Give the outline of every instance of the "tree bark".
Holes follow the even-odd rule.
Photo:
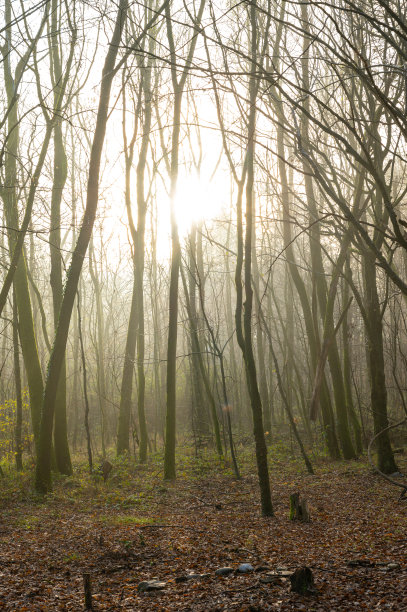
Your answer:
[[[173,127],[172,134],[170,172],[170,205],[171,227],[171,254],[169,300],[169,316],[167,354],[167,377],[166,392],[167,396],[166,417],[164,462],[164,479],[171,480],[176,478],[175,459],[176,435],[176,361],[178,318],[178,296],[179,274],[181,259],[181,250],[175,208],[175,201],[179,167],[179,148],[181,121],[181,114],[182,98],[186,80],[194,53],[197,40],[197,33],[192,38],[184,68],[178,80],[177,60],[172,29],[172,17],[169,5],[166,5],[165,10],[167,31],[171,58],[171,72],[174,94]],[[205,0],[201,0],[194,26],[198,27],[200,25],[205,4]]]
[[[19,472],[23,470],[23,464],[22,460],[23,456],[22,433],[22,421],[23,417],[22,410],[22,391],[21,378],[20,361],[19,348],[18,325],[18,315],[16,299],[14,291],[13,300],[13,344],[14,366],[14,374],[16,398],[16,414],[15,437],[15,452],[16,468]]]
[[[387,411],[387,396],[383,344],[383,330],[382,317],[378,293],[375,260],[374,255],[370,252],[365,252],[363,262],[363,270],[365,289],[365,305],[367,320],[366,328],[368,347],[368,364],[370,372],[371,394],[371,406],[375,435],[379,434],[389,426]],[[391,445],[388,431],[384,431],[377,439],[378,467],[385,474],[390,474],[398,471]]]
[[[16,86],[21,77],[20,73],[24,70],[25,60],[19,62],[13,75],[11,65],[11,25],[8,25],[5,32],[6,43],[2,48],[4,84],[8,107],[7,126],[8,133],[6,153],[4,163],[4,184],[1,190],[5,216],[8,228],[9,253],[18,255],[17,261],[9,268],[14,274],[13,280],[19,316],[19,330],[21,346],[28,383],[30,398],[31,417],[35,443],[38,449],[38,443],[41,413],[41,407],[43,392],[43,380],[41,366],[38,354],[27,275],[26,260],[23,250],[23,235],[18,242],[19,218],[17,200],[17,186],[18,182],[17,163],[19,151],[19,133],[18,98]],[[12,24],[11,0],[5,0],[5,24]],[[51,134],[50,129],[46,134],[42,149],[44,158]],[[34,189],[31,204],[32,205],[35,191]],[[26,220],[28,228],[29,216]],[[36,172],[36,177],[37,182],[39,177]],[[17,252],[21,248],[21,255]],[[36,187],[36,182],[32,187]]]
[[[55,401],[60,373],[64,358],[71,316],[83,262],[91,236],[98,202],[100,163],[105,136],[111,88],[113,80],[115,63],[127,10],[127,0],[120,0],[114,30],[107,53],[102,74],[102,80],[98,111],[90,158],[86,206],[83,221],[72,257],[60,310],[60,314],[52,351],[49,362],[42,406],[42,411],[35,482],[37,491],[44,493],[51,489],[51,440]]]
[[[245,305],[243,315],[243,328],[242,324],[242,291],[238,291],[236,310],[236,324],[238,341],[243,354],[245,365],[246,377],[252,412],[255,446],[257,469],[259,482],[262,514],[267,517],[273,515],[268,467],[266,442],[264,432],[261,399],[258,386],[252,339],[252,317],[253,299],[252,276],[252,257],[255,235],[253,217],[254,178],[254,149],[256,122],[256,114],[257,80],[256,76],[257,50],[256,23],[256,3],[254,0],[249,8],[251,47],[251,71],[249,83],[249,108],[246,159],[247,166],[246,197],[246,224],[244,246],[243,242],[243,232],[241,210],[237,210],[238,220],[238,256],[236,270],[237,290],[241,285],[241,272],[243,265],[243,250],[244,252],[244,275]]]

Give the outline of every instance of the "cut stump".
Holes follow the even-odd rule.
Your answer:
[[[296,569],[290,577],[291,587],[291,591],[302,595],[313,594],[317,594],[317,589],[315,588],[313,575],[311,570],[308,566],[304,566]]]
[[[301,499],[299,493],[294,493],[290,495],[290,512],[289,516],[290,520],[298,520],[302,522],[310,522],[310,517],[307,500],[305,499]]]
[[[104,482],[106,482],[113,468],[113,466],[108,460],[104,460],[100,466],[100,470],[102,474]]]
[[[93,610],[92,594],[91,575],[88,573],[84,573],[83,576],[84,589],[85,609],[88,610]]]

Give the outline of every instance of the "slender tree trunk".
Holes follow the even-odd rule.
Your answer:
[[[315,374],[318,360],[318,349],[319,343],[318,328],[314,325],[311,307],[304,281],[300,275],[296,262],[296,258],[292,243],[291,221],[289,199],[289,188],[286,170],[285,158],[284,133],[281,125],[279,124],[277,130],[277,146],[279,161],[279,170],[282,193],[283,223],[283,235],[288,267],[301,304],[310,352],[313,374]],[[333,418],[328,386],[324,375],[321,390],[320,403],[328,451],[331,457],[336,459],[340,457],[340,452],[336,436],[335,425]]]
[[[18,325],[18,315],[16,299],[14,290],[13,301],[13,343],[14,365],[15,393],[16,391],[16,414],[15,437],[15,451],[16,469],[20,472],[23,468],[23,464],[22,459],[23,455],[22,436],[22,397],[21,378],[20,363],[19,348]]]
[[[181,266],[181,277],[182,279],[188,315],[191,327],[191,338],[192,350],[196,358],[200,377],[202,380],[204,387],[210,406],[213,428],[214,428],[216,449],[219,456],[223,456],[219,423],[216,411],[216,402],[213,393],[208,372],[203,359],[199,336],[192,310],[187,284],[183,268]]]
[[[263,332],[260,323],[259,303],[255,300],[255,308],[254,308],[257,321],[256,337],[257,359],[259,378],[259,389],[261,400],[264,420],[265,434],[267,440],[269,441],[271,437],[271,423],[269,417],[270,413],[269,402],[269,394],[267,384],[265,358],[265,354],[263,342]],[[253,268],[252,280],[255,292],[259,293],[259,272],[255,244],[255,235],[252,254]],[[253,211],[253,217],[255,217],[254,210]]]
[[[189,319],[189,331],[191,342],[191,387],[193,403],[193,408],[198,436],[206,436],[210,433],[208,427],[205,411],[205,397],[203,392],[201,376],[199,364],[199,357],[196,351],[196,345],[202,346],[199,335],[198,326],[196,298],[196,284],[195,272],[199,274],[197,268],[197,232],[196,225],[194,224],[189,235],[188,244],[189,271],[188,278],[188,288],[183,287],[189,292],[187,296],[189,303],[188,317]],[[203,281],[199,275],[199,282]],[[199,336],[195,340],[195,333]]]
[[[182,98],[186,80],[194,53],[197,40],[197,34],[192,38],[184,68],[178,80],[177,58],[172,29],[172,16],[168,4],[165,9],[167,30],[171,59],[171,72],[174,94],[173,127],[172,134],[170,172],[170,205],[171,227],[171,252],[169,302],[169,316],[167,354],[166,417],[164,464],[164,479],[172,480],[176,478],[175,459],[176,435],[176,362],[178,319],[178,296],[179,274],[181,259],[181,250],[175,208],[175,203],[179,166],[179,148],[181,121],[181,114]],[[195,23],[196,28],[200,25],[205,4],[205,0],[201,0]]]
[[[246,154],[247,166],[246,199],[246,228],[244,246],[244,272],[245,306],[243,316],[243,330],[242,326],[242,291],[237,299],[236,312],[236,324],[238,341],[244,357],[247,383],[251,406],[253,422],[257,467],[260,491],[262,514],[266,516],[273,515],[268,467],[266,440],[264,434],[262,408],[260,395],[258,386],[252,339],[252,316],[253,300],[252,277],[252,259],[253,245],[255,238],[253,215],[254,177],[254,149],[256,122],[256,100],[257,90],[256,65],[257,51],[256,28],[256,1],[249,6],[251,45],[251,71],[249,85],[249,98],[248,137]],[[243,253],[243,235],[241,210],[238,210],[238,256],[236,273],[237,289],[241,284],[241,276]]]
[[[129,442],[131,406],[133,383],[135,354],[137,335],[137,288],[134,278],[133,285],[130,314],[129,316],[123,367],[120,397],[119,416],[116,451],[118,455],[131,451],[130,450]]]
[[[60,308],[63,291],[61,241],[61,208],[62,196],[67,176],[67,162],[63,138],[61,116],[55,121],[54,137],[53,182],[51,200],[51,221],[50,244],[51,276],[51,283],[53,302],[54,328],[57,329]],[[68,475],[72,474],[72,468],[68,444],[66,406],[66,360],[64,359],[62,364],[55,404],[54,443],[56,463],[59,472]],[[64,76],[62,70],[60,54],[59,37],[60,26],[59,19],[58,0],[52,0],[51,11],[50,51],[52,56],[51,68],[53,73],[52,78],[54,90],[54,108],[56,112],[61,108],[63,94]]]
[[[161,365],[160,361],[161,355],[161,335],[159,327],[159,317],[160,315],[159,302],[157,264],[156,222],[153,218],[153,206],[151,209],[151,225],[152,229],[151,236],[151,242],[152,256],[150,281],[151,293],[151,307],[153,327],[154,345],[153,349],[154,361],[154,401],[156,408],[155,417],[156,415],[156,429],[164,440],[164,417],[161,374]]]
[[[233,438],[233,435],[231,419],[231,406],[229,402],[227,391],[225,370],[224,367],[224,359],[223,352],[220,352],[219,355],[221,374],[224,408],[226,413],[228,436],[233,468],[235,476],[238,480],[241,478],[237,460]]]
[[[54,409],[60,373],[64,358],[71,316],[83,262],[91,236],[97,208],[98,200],[100,164],[105,135],[111,87],[113,80],[115,63],[127,10],[127,0],[120,0],[113,36],[110,42],[102,74],[102,80],[97,119],[90,157],[86,207],[83,222],[73,254],[66,282],[64,295],[62,300],[58,325],[50,358],[43,400],[37,463],[36,470],[36,489],[40,492],[45,492],[51,489],[51,444]]]
[[[77,309],[73,309],[73,361],[72,384],[73,419],[73,425],[72,444],[74,451],[77,449],[78,440],[79,424],[78,396],[79,392],[79,373],[80,369],[79,362],[79,341],[78,314]],[[74,140],[72,134],[71,182],[71,191],[72,213],[71,221],[72,227],[72,249],[76,242],[76,204],[77,202],[75,181],[76,177],[75,166],[75,149]]]
[[[349,417],[353,430],[357,454],[361,454],[363,450],[362,433],[362,429],[356,414],[352,394],[352,368],[350,342],[351,332],[349,326],[348,319],[349,313],[347,312],[344,318],[342,326],[343,356],[343,365],[344,379],[346,395],[347,409]],[[345,278],[343,280],[343,309],[348,303],[350,298],[349,286]],[[345,267],[347,276],[351,274],[350,259],[349,254],[346,259]]]
[[[152,94],[151,87],[152,65],[152,57],[154,53],[154,37],[150,37],[149,52],[149,58],[146,65],[142,67],[142,77],[144,100],[144,114],[143,131],[139,159],[137,166],[137,208],[138,212],[135,248],[135,277],[137,304],[137,373],[138,388],[137,400],[140,436],[140,443],[139,456],[140,462],[145,462],[147,458],[148,438],[147,424],[145,412],[145,333],[144,290],[145,244],[145,234],[147,207],[145,192],[145,175],[147,163],[147,154],[150,141],[150,133],[152,118]]]
[[[4,205],[4,210],[8,231],[9,249],[11,253],[18,252],[16,248],[19,225],[18,214],[17,191],[18,178],[17,167],[19,140],[19,124],[18,107],[15,88],[18,74],[13,75],[11,67],[11,53],[12,47],[10,25],[5,30],[6,43],[2,51],[3,55],[3,66],[4,84],[8,107],[7,130],[8,130],[7,147],[4,162],[4,184],[1,192]],[[31,417],[35,443],[38,448],[38,442],[43,391],[43,381],[41,367],[37,347],[27,275],[25,255],[22,251],[15,268],[13,280],[19,316],[19,330],[22,353],[29,386]],[[12,24],[11,0],[5,0],[5,20],[6,24]],[[21,241],[21,250],[23,245]],[[50,132],[48,136],[49,142]]]
[[[303,157],[304,179],[307,202],[309,209],[310,231],[309,238],[312,268],[320,313],[323,322],[333,328],[333,320],[326,322],[327,308],[327,287],[322,255],[319,223],[317,223],[318,215],[312,178],[312,170],[307,160]],[[339,439],[344,459],[352,459],[356,457],[349,430],[348,415],[346,409],[346,396],[341,363],[336,338],[333,338],[329,348],[328,356],[335,402]],[[311,43],[308,33],[308,14],[307,3],[302,3],[301,8],[302,24],[305,33],[303,41],[303,53],[301,57],[302,73],[302,86],[304,91],[310,91],[309,62],[308,48]],[[305,147],[309,140],[309,120],[305,112],[302,117],[301,134]],[[308,95],[304,102],[305,111],[310,112],[310,105]]]
[[[137,292],[135,251],[137,247],[137,232],[133,221],[131,190],[131,173],[133,164],[135,140],[138,133],[138,117],[136,112],[132,140],[128,143],[126,128],[126,114],[127,110],[125,80],[127,72],[123,72],[122,84],[123,90],[122,98],[123,110],[123,134],[125,161],[125,206],[134,249],[132,261],[133,267],[133,282],[130,312],[129,316],[122,374],[118,426],[116,446],[117,456],[130,451],[130,430],[134,369],[137,338],[137,327],[138,323],[137,310]],[[141,89],[138,93],[137,108],[141,107]]]
[[[73,423],[71,421],[72,443],[73,450],[76,451],[78,446],[79,420],[78,400],[79,390],[79,347],[78,324],[77,310],[74,310],[73,317],[73,326],[72,324],[74,338],[73,339],[73,364],[72,379],[71,416]],[[72,407],[73,409],[73,416],[72,413]]]
[[[89,420],[89,413],[90,411],[87,388],[87,370],[84,346],[83,340],[81,315],[80,300],[80,295],[77,291],[77,304],[78,326],[78,331],[82,365],[83,377],[83,389],[85,406],[84,421],[86,436],[89,471],[92,473],[93,469],[93,462],[90,431]]]
[[[101,438],[103,458],[106,454],[106,397],[105,356],[105,348],[104,333],[105,329],[104,318],[104,313],[101,288],[98,273],[96,267],[96,262],[94,258],[94,251],[92,238],[91,237],[89,252],[89,269],[95,293],[96,309],[97,341],[96,346],[97,377],[97,390],[101,421]]]
[[[230,254],[226,250],[225,256],[226,284],[225,282],[226,302],[226,311],[225,315],[226,319],[226,325],[227,335],[230,339],[229,344],[229,357],[230,361],[229,366],[233,383],[232,392],[232,406],[237,417],[241,416],[241,394],[239,393],[240,377],[238,374],[238,369],[236,355],[236,348],[234,334],[234,325],[232,301],[232,293],[231,289],[232,285],[232,272],[230,268]],[[226,244],[227,248],[230,248],[230,233],[231,221],[230,219]]]
[[[171,258],[169,300],[169,316],[167,358],[167,401],[165,439],[164,479],[175,479],[176,474],[175,467],[176,421],[176,361],[178,314],[178,295],[179,273],[181,257],[181,251],[176,217],[175,206],[176,189],[178,173],[178,158],[182,92],[176,91],[174,101],[174,111],[172,145],[170,202],[171,210]]]
[[[61,236],[60,229],[61,221],[60,208],[63,188],[66,178],[66,162],[61,125],[57,124],[54,131],[54,180],[51,205],[51,226],[50,241],[51,263],[51,284],[53,300],[54,322],[55,330],[57,326],[63,289],[61,258]],[[62,364],[55,406],[54,441],[56,464],[60,473],[70,475],[72,471],[67,434],[66,405],[66,363],[65,358]]]

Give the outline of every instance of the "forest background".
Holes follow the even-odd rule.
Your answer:
[[[199,444],[212,441],[221,457],[229,449],[238,476],[232,435],[244,436],[253,426],[263,513],[271,513],[266,444],[284,423],[288,423],[309,471],[313,470],[305,448],[318,439],[332,458],[353,459],[377,435],[378,469],[388,474],[398,472],[388,436],[392,424],[405,417],[405,222],[403,218],[407,77],[404,58],[405,21],[401,6],[378,2],[327,6],[319,3],[243,4],[219,7],[211,3],[150,5],[54,2],[19,4],[4,1],[2,30],[3,142],[1,151],[4,279],[0,303],[3,320],[1,352],[2,457],[21,468],[23,451],[37,458],[36,488],[45,491],[51,487],[51,461],[60,473],[71,474],[70,450],[87,446],[90,468],[95,452],[104,456],[114,444],[118,455],[132,451],[144,463],[150,450],[165,445],[164,476],[175,477],[176,410],[179,434]]]
[[[333,3],[259,0],[217,3],[212,0],[159,2],[53,0],[31,1],[3,0],[0,9],[1,74],[0,111],[1,286],[0,291],[0,461],[4,500],[52,500],[52,491],[87,476],[96,496],[108,493],[110,470],[127,486],[123,470],[135,476],[137,462],[146,478],[136,486],[184,477],[193,461],[214,467],[213,484],[206,482],[208,496],[220,473],[256,498],[250,477],[255,470],[259,496],[253,507],[265,517],[277,514],[272,492],[294,480],[268,471],[284,456],[294,457],[295,472],[307,479],[320,470],[341,470],[331,481],[333,498],[343,493],[342,475],[360,464],[369,480],[365,459],[405,495],[406,488],[400,474],[406,431],[406,266],[407,7],[397,0],[339,0]]]

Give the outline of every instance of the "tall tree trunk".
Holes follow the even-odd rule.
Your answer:
[[[23,455],[22,434],[22,393],[21,378],[20,363],[19,348],[18,325],[18,315],[16,299],[14,290],[13,301],[13,343],[14,365],[14,375],[16,399],[16,413],[15,436],[15,451],[16,469],[20,472],[23,468],[23,464],[22,459]]]
[[[189,322],[189,333],[191,341],[191,386],[193,402],[194,419],[196,426],[198,436],[206,436],[210,433],[205,412],[205,397],[202,387],[202,382],[199,364],[199,357],[196,351],[196,345],[202,346],[199,336],[196,297],[196,274],[199,274],[199,283],[201,283],[202,279],[197,268],[197,229],[195,223],[190,232],[188,240],[188,256],[189,260],[188,287],[184,289],[189,293],[185,295],[189,302],[188,316]]]
[[[260,323],[260,305],[258,301],[255,301],[255,313],[257,321],[256,338],[257,360],[259,375],[259,391],[261,399],[265,432],[266,439],[269,441],[271,437],[271,429],[269,399],[269,394],[267,385],[267,381],[265,359],[265,353],[263,341],[263,332]],[[259,293],[259,271],[257,259],[255,240],[255,229],[254,231],[252,258],[253,268],[252,281],[256,293]],[[253,207],[253,217],[255,220],[255,210]]]
[[[178,295],[179,273],[181,257],[181,250],[178,230],[175,209],[176,188],[178,175],[178,158],[182,92],[175,91],[174,105],[171,162],[171,179],[170,196],[171,218],[171,264],[170,273],[169,306],[168,342],[167,351],[167,385],[166,389],[167,397],[165,440],[164,479],[174,479],[176,475],[175,464],[176,424],[176,361],[178,314]]]
[[[121,384],[118,427],[116,445],[117,456],[130,451],[130,429],[135,355],[136,351],[138,318],[137,313],[137,296],[138,286],[136,280],[136,269],[135,252],[137,248],[137,231],[135,227],[132,210],[131,185],[131,175],[136,137],[138,133],[138,117],[136,112],[132,140],[128,143],[126,128],[126,89],[125,84],[126,74],[124,70],[122,79],[123,87],[122,97],[123,111],[123,134],[125,161],[125,203],[128,221],[134,250],[132,259],[133,269],[133,283],[130,312],[129,316]],[[141,88],[138,93],[137,108],[141,107]]]
[[[15,252],[18,238],[19,222],[18,218],[17,189],[18,182],[17,163],[19,151],[19,123],[16,84],[19,80],[18,70],[22,71],[23,67],[19,64],[13,75],[11,65],[11,53],[12,49],[11,34],[12,12],[10,0],[5,0],[5,22],[7,26],[5,32],[6,44],[2,47],[4,84],[8,107],[7,128],[8,132],[7,145],[4,163],[4,183],[1,193],[4,205],[4,210],[8,231],[9,250],[11,254]],[[36,446],[38,449],[38,443],[41,413],[41,407],[43,392],[43,381],[41,367],[37,347],[27,275],[25,254],[21,251],[14,273],[14,285],[19,317],[19,329],[21,346],[28,383],[30,398],[31,419]],[[49,142],[50,132],[47,137]]]
[[[79,395],[79,374],[80,370],[79,361],[79,329],[78,312],[76,308],[73,311],[73,361],[72,384],[73,419],[72,434],[72,445],[75,452],[77,448],[79,427],[78,393]],[[75,147],[72,133],[71,166],[71,195],[72,215],[71,219],[72,231],[72,248],[74,248],[76,241],[76,206],[77,202],[75,181],[76,177],[75,166]]]
[[[154,403],[156,407],[155,416],[155,422],[156,434],[158,431],[164,440],[164,406],[162,389],[161,362],[161,336],[159,324],[160,313],[159,300],[157,262],[157,246],[156,242],[157,228],[156,226],[157,222],[153,214],[153,207],[151,207],[151,246],[152,254],[150,282],[152,322],[153,324],[153,346],[154,368]]]
[[[90,156],[86,206],[83,221],[72,257],[60,310],[60,315],[50,358],[42,406],[42,414],[38,450],[38,457],[36,469],[36,490],[43,493],[51,489],[51,447],[54,410],[60,372],[64,359],[71,316],[83,262],[91,236],[98,202],[100,163],[105,136],[111,88],[114,76],[114,69],[123,27],[127,11],[127,0],[120,0],[114,31],[108,49],[102,73],[102,80],[98,111],[94,136]]]
[[[92,473],[93,469],[93,461],[89,420],[89,415],[90,409],[88,397],[87,380],[87,370],[83,338],[80,301],[80,294],[78,290],[77,295],[77,307],[78,329],[83,374],[83,390],[85,407],[84,416],[84,421],[86,436],[89,471]]]
[[[97,336],[96,351],[97,373],[96,377],[97,381],[97,391],[101,422],[101,434],[102,452],[104,458],[106,454],[106,428],[106,397],[105,358],[105,338],[104,333],[105,329],[104,320],[104,313],[101,288],[94,254],[93,242],[91,237],[89,252],[89,269],[95,293]]]
[[[370,252],[365,252],[363,260],[363,272],[365,288],[365,306],[367,322],[366,329],[368,345],[368,364],[370,372],[371,394],[371,407],[373,418],[375,435],[384,432],[377,437],[378,468],[387,475],[398,471],[391,445],[388,431],[384,431],[389,426],[387,411],[387,397],[383,345],[383,331],[382,316],[377,288],[376,268],[374,255]]]
[[[310,352],[313,375],[317,370],[319,339],[318,329],[313,322],[312,311],[305,284],[299,272],[292,242],[291,222],[289,196],[289,188],[286,170],[284,139],[284,133],[280,121],[277,130],[277,145],[280,180],[282,193],[283,225],[283,237],[288,267],[301,304]],[[324,375],[321,390],[321,409],[328,451],[331,457],[336,459],[340,457],[340,452],[336,436],[335,425],[333,418],[331,402],[327,382]]]
[[[53,303],[54,329],[57,329],[60,308],[62,300],[63,289],[61,243],[61,208],[62,196],[67,176],[67,164],[62,129],[62,120],[60,116],[56,119],[54,130],[53,184],[51,198],[51,227],[50,236],[51,284]],[[61,368],[55,405],[54,442],[56,464],[60,473],[68,475],[72,474],[72,468],[68,443],[66,409],[66,359],[64,359]],[[64,82],[65,78],[62,71],[61,60],[59,52],[60,43],[58,34],[60,30],[58,0],[52,0],[51,9],[51,30],[49,35],[50,49],[52,57],[51,67],[53,74],[51,75],[54,89],[54,108],[57,112],[61,107],[64,90]]]
[[[266,516],[273,515],[268,467],[266,442],[264,432],[261,400],[258,386],[252,339],[252,314],[253,300],[252,277],[252,254],[255,235],[253,221],[254,173],[254,149],[256,121],[257,76],[256,1],[249,6],[251,46],[251,71],[249,85],[249,112],[246,156],[247,170],[246,195],[246,225],[245,238],[243,247],[243,232],[242,213],[241,209],[237,211],[238,221],[238,256],[236,270],[236,284],[238,291],[238,295],[236,307],[236,322],[237,336],[244,358],[247,384],[249,393],[253,422],[256,456],[260,493],[262,514]],[[242,326],[242,309],[241,272],[243,264],[243,250],[244,248],[244,272],[245,306],[243,316],[243,329]]]
[[[135,247],[135,277],[137,304],[137,373],[138,388],[137,400],[140,436],[140,443],[139,456],[140,462],[145,462],[147,458],[148,438],[147,424],[145,412],[145,339],[144,286],[145,249],[145,236],[147,205],[145,193],[145,176],[147,164],[147,154],[150,141],[150,133],[152,118],[152,93],[151,88],[152,66],[152,59],[155,47],[155,38],[150,36],[149,45],[149,58],[146,65],[141,65],[141,72],[144,100],[144,117],[142,139],[137,169],[137,227]]]
[[[178,80],[177,58],[172,29],[172,17],[169,5],[166,5],[165,10],[167,31],[171,58],[171,73],[174,95],[173,126],[171,148],[170,177],[170,205],[171,227],[171,252],[169,302],[169,316],[167,354],[167,375],[166,392],[167,396],[164,463],[164,479],[172,480],[176,478],[175,459],[176,435],[176,361],[178,318],[178,296],[179,274],[181,259],[181,250],[175,208],[175,203],[179,166],[179,148],[181,121],[181,109],[183,92],[193,56],[197,40],[197,34],[192,38],[184,67]],[[201,23],[205,0],[201,0],[194,26],[198,28]]]
[[[235,349],[236,350],[234,334],[234,323],[232,301],[232,272],[230,268],[230,253],[225,250],[225,261],[226,281],[225,285],[226,313],[225,312],[227,336],[230,338],[229,345],[229,357],[230,361],[229,366],[233,383],[232,390],[232,407],[236,416],[241,416],[241,396],[239,386],[240,388],[240,377],[238,374],[238,369]],[[228,250],[230,247],[230,230],[232,222],[230,219],[228,226],[226,245]]]
[[[317,222],[318,214],[312,177],[312,170],[307,159],[303,158],[304,179],[307,202],[309,210],[309,221],[311,226],[309,234],[309,239],[312,268],[320,313],[323,322],[327,323],[325,320],[327,313],[327,287],[322,255],[319,223]],[[344,459],[352,459],[356,457],[351,438],[346,407],[346,396],[341,363],[336,338],[333,338],[329,346],[328,356],[335,402],[339,439]],[[309,63],[308,49],[311,42],[308,32],[308,16],[307,3],[302,3],[301,8],[302,26],[304,30],[303,51],[301,58],[302,72],[302,87],[305,92],[310,91]],[[301,136],[306,147],[309,140],[309,120],[307,115],[310,111],[310,103],[308,95],[303,102],[305,111],[302,116]],[[333,320],[328,322],[329,326],[334,329]]]
[[[349,417],[353,430],[357,454],[361,454],[363,450],[362,433],[362,429],[356,414],[352,394],[352,365],[350,343],[351,332],[349,328],[348,317],[348,311],[345,315],[342,326],[343,356],[343,367],[346,396],[347,409]],[[349,302],[349,283],[343,278],[343,310]],[[347,276],[351,275],[350,259],[349,254],[346,258],[345,268]]]
[[[134,278],[133,285],[130,314],[129,316],[123,367],[122,376],[120,397],[119,416],[116,450],[118,455],[125,453],[130,451],[129,441],[130,427],[131,405],[133,382],[135,353],[137,337],[137,288]]]
[[[196,358],[198,373],[202,381],[210,406],[213,428],[214,428],[216,449],[219,456],[223,456],[219,424],[216,409],[216,402],[213,394],[208,371],[204,363],[196,321],[194,317],[186,280],[183,268],[181,266],[181,274],[186,301],[187,311],[191,328],[191,338],[192,350]]]

